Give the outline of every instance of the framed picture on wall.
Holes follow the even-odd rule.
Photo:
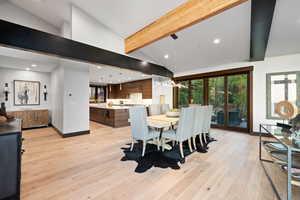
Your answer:
[[[17,106],[25,106],[40,105],[40,82],[36,81],[31,81],[15,80],[14,83],[14,105]]]

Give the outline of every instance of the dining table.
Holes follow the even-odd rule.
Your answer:
[[[179,117],[169,117],[166,115],[155,115],[147,117],[148,126],[152,128],[158,129],[160,132],[160,138],[161,138],[163,131],[167,129],[174,129],[174,126],[178,123],[179,119]],[[157,140],[154,140],[149,142],[150,143],[161,146],[164,145],[164,149],[169,150],[173,149],[172,148],[170,145],[161,143],[161,140],[159,140],[159,144],[157,144]]]

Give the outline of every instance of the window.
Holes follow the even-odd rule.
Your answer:
[[[284,72],[282,73],[277,73],[267,74],[267,96],[267,119],[280,119],[280,118],[275,112],[275,104],[281,101],[289,101],[293,103],[299,107],[300,105],[299,103],[300,99],[300,72]]]
[[[179,108],[184,107],[188,107],[189,103],[189,81],[183,81],[179,83],[186,87],[183,87],[179,88],[178,93],[178,104]]]
[[[252,75],[253,67],[245,67],[236,69],[211,72],[200,74],[195,74],[190,76],[178,77],[176,81],[182,86],[174,88],[174,106],[178,108],[187,107],[191,104],[211,105],[213,106],[212,127],[239,131],[252,132],[253,123],[252,100],[253,89],[252,84],[253,79]]]
[[[197,79],[195,80],[191,80],[191,103],[194,104],[199,104],[203,105],[204,103],[204,83],[203,79]]]

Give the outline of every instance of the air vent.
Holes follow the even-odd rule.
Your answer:
[[[178,39],[178,36],[176,34],[172,34],[170,35],[174,40]]]

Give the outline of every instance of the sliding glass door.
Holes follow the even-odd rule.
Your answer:
[[[220,76],[222,77],[217,77],[209,78],[208,81],[208,104],[213,106],[212,124],[215,125],[219,125],[224,126],[225,124],[225,87],[224,89],[225,84],[225,80],[224,76]]]
[[[252,128],[251,112],[250,110],[252,105],[250,104],[251,94],[249,87],[252,82],[250,78],[251,71],[243,73],[221,74],[214,74],[211,77],[207,76],[198,79],[194,78],[189,80],[179,81],[180,84],[185,86],[178,89],[178,95],[177,100],[179,108],[183,107],[187,107],[191,104],[212,105],[213,107],[212,123],[213,127],[234,130],[251,132]]]
[[[247,128],[248,126],[248,109],[247,86],[247,75],[245,74],[242,74],[238,75],[234,75],[228,76],[227,80],[228,90],[227,94],[228,96],[228,102],[227,106],[228,114],[227,120],[228,118],[228,126],[232,127]]]

